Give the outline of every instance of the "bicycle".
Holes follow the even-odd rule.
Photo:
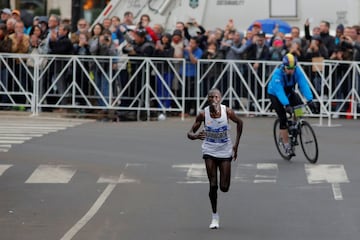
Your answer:
[[[306,105],[299,105],[294,107],[293,114],[293,119],[289,118],[288,122],[289,144],[295,154],[295,148],[299,145],[299,141],[304,154],[307,160],[311,163],[316,163],[318,159],[318,144],[316,136],[314,130],[308,122],[302,118],[306,111]],[[278,151],[283,159],[289,160],[293,157],[286,154],[284,144],[280,136],[280,120],[276,119],[274,123],[273,131],[275,144]]]

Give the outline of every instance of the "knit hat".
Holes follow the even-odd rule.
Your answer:
[[[177,36],[175,35],[182,37],[182,33],[181,30],[176,29],[176,31],[175,29],[172,36]]]
[[[240,37],[240,41],[242,41],[244,39],[245,35],[242,31],[237,31]]]
[[[4,13],[10,15],[12,14],[11,10],[9,8],[5,8],[1,10],[1,13]]]
[[[266,36],[265,32],[261,31],[257,33],[257,36],[265,38]]]
[[[343,24],[339,24],[336,29],[337,30],[343,32],[344,30],[344,25]]]
[[[261,28],[262,26],[263,25],[259,22],[254,22],[253,25],[253,27],[256,27]]]
[[[134,33],[141,37],[145,37],[147,34],[147,32],[145,28],[139,28],[135,30],[134,29]]]
[[[44,22],[44,23],[48,23],[48,17],[46,16],[39,16],[38,20],[40,24],[41,23]]]
[[[12,11],[12,14],[17,14],[15,15],[21,16],[21,14],[19,10],[15,9]]]
[[[283,46],[283,41],[279,39],[275,39],[277,40],[274,40],[273,44],[275,47],[279,47]]]
[[[317,41],[322,42],[321,36],[319,35],[313,35],[312,38],[314,40],[319,40]]]

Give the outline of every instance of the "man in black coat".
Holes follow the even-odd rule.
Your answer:
[[[58,28],[58,32],[54,31],[50,32],[49,41],[49,54],[62,55],[69,55],[73,54],[73,45],[71,41],[68,37],[70,30],[70,26],[65,24],[60,24]],[[56,58],[55,63],[53,66],[53,72],[54,74],[52,78],[52,82],[56,82],[56,93],[63,95],[67,86],[67,82],[71,80],[69,79],[71,69],[64,66],[68,63],[69,59],[65,58]],[[61,103],[63,104],[65,103],[64,98]]]

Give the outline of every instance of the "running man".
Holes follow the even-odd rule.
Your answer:
[[[194,123],[187,135],[189,139],[194,140],[198,139],[203,140],[202,147],[202,152],[206,167],[210,187],[209,194],[212,210],[212,220],[209,228],[214,229],[219,228],[219,216],[217,210],[218,171],[218,168],[220,173],[220,190],[223,192],[228,192],[230,186],[231,172],[231,161],[237,159],[237,153],[244,122],[235,114],[233,110],[221,104],[221,92],[217,89],[211,89],[208,93],[208,98],[209,106],[205,107],[204,111],[198,114]],[[236,124],[236,136],[234,146],[232,143],[229,130],[230,130],[229,118]],[[204,124],[204,129],[198,132],[203,122]]]
[[[297,68],[297,59],[293,54],[289,53],[284,56],[282,60],[282,64],[275,70],[271,80],[269,82],[267,91],[269,95],[271,101],[272,107],[276,112],[280,121],[280,136],[284,144],[286,153],[290,156],[295,156],[295,154],[290,146],[288,136],[288,123],[286,113],[292,115],[293,111],[292,107],[298,105],[302,104],[300,97],[295,91],[295,86],[298,84],[300,91],[307,101],[309,107],[312,112],[315,112],[315,107],[312,101],[313,97],[309,84],[306,79],[305,75],[301,69]]]

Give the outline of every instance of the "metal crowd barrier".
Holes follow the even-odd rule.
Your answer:
[[[223,94],[223,102],[235,110],[237,114],[254,115],[274,115],[266,91],[267,85],[280,62],[265,61],[231,60],[199,60],[197,64],[197,71],[195,76],[186,76],[185,68],[186,64],[184,59],[164,58],[147,58],[73,55],[69,56],[58,55],[0,54],[0,108],[24,108],[36,115],[48,109],[68,108],[82,110],[99,110],[136,111],[140,120],[140,113],[144,114],[148,119],[153,112],[178,113],[183,117],[185,112],[189,111],[195,113],[201,110],[206,104],[206,94],[210,88],[219,88]],[[322,62],[299,62],[300,69],[305,73],[319,107],[319,111],[310,115],[319,119],[321,125],[326,118],[329,126],[333,117],[343,116],[354,119],[359,118],[359,89],[360,73],[359,62],[331,61],[326,60]]]

